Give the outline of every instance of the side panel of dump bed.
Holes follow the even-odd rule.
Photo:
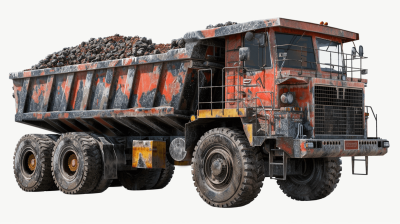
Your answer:
[[[196,83],[194,70],[190,68],[191,60],[176,61],[163,62],[107,68],[23,78],[13,80],[16,111],[16,121],[60,133],[71,132],[91,132],[107,134],[111,136],[124,135],[183,135],[184,126],[193,110]]]

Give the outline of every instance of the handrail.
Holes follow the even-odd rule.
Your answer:
[[[243,87],[247,85],[240,84],[240,69],[247,70],[246,67],[236,66],[234,67],[226,67],[222,68],[222,85],[217,86],[213,86],[213,82],[212,78],[211,78],[210,82],[210,86],[200,86],[200,72],[205,71],[211,71],[211,77],[213,76],[213,71],[211,68],[201,69],[198,70],[198,95],[197,104],[198,102],[197,108],[200,109],[200,104],[210,104],[211,110],[211,114],[213,114],[213,108],[212,104],[217,103],[223,104],[222,109],[226,107],[225,103],[235,102],[239,114],[239,104],[241,103],[247,108],[247,104],[245,103],[246,99],[240,94]],[[255,97],[250,100],[256,100],[255,104],[256,112],[256,119],[258,123],[258,110],[257,99],[260,101],[261,107],[263,111],[266,122],[264,123],[265,133],[265,137],[267,137],[267,131],[270,137],[272,135],[271,126],[271,116],[266,113],[267,107],[263,105],[262,99],[257,94],[264,93],[269,93],[271,97],[271,111],[275,111],[274,103],[275,95],[273,91],[260,91],[255,93]],[[237,69],[237,70],[233,76],[237,75],[237,85],[225,85],[225,73],[227,69]],[[200,102],[200,89],[210,89],[211,91],[210,102]],[[213,101],[212,90],[214,88],[225,88],[222,92],[223,96],[221,101]],[[226,96],[227,90],[225,87],[237,87],[234,99],[225,99],[224,97]],[[197,109],[197,116],[199,112]],[[221,112],[224,113],[224,110]]]
[[[243,67],[238,66],[234,67],[226,67],[222,68],[222,83],[224,84],[217,86],[213,86],[213,81],[211,77],[211,80],[210,86],[204,86],[200,87],[200,78],[199,76],[201,71],[211,71],[211,76],[212,78],[213,76],[213,71],[211,68],[201,69],[198,70],[198,95],[197,108],[200,108],[200,104],[210,104],[211,108],[211,114],[213,113],[213,109],[212,104],[217,103],[219,103],[236,102],[237,106],[237,111],[239,114],[239,103],[244,101],[244,99],[243,98],[239,99],[241,88],[243,85],[239,85],[240,80],[239,73],[240,73],[240,69],[246,69]],[[233,87],[238,87],[236,92],[237,96],[234,100],[227,100],[217,101],[213,102],[212,96],[212,89],[215,88]],[[224,82],[225,75],[224,71],[227,69],[235,69],[237,68],[238,70],[237,82],[238,84],[236,85],[225,85]],[[208,102],[200,102],[200,89],[209,89],[211,90],[210,101]],[[223,100],[226,94],[227,90],[226,88],[225,88],[225,91],[222,92],[222,98]],[[224,105],[223,108],[225,107]]]
[[[329,67],[330,78],[332,78],[332,73],[342,74],[342,76],[346,75],[350,72],[351,80],[353,82],[353,72],[360,72],[360,77],[359,82],[361,81],[362,77],[367,70],[362,68],[362,59],[366,59],[369,57],[359,56],[355,56],[351,54],[345,53],[341,51],[340,52],[336,51],[331,51],[315,48],[310,48],[293,44],[284,44],[282,45],[277,45],[273,46],[277,53],[279,48],[286,51],[286,53],[290,51],[300,52],[301,56],[300,59],[291,59],[287,58],[287,54],[281,59],[277,59],[279,58],[279,54],[275,56],[277,57],[275,61],[279,63],[279,62],[283,61],[279,69],[280,73],[285,61],[296,61],[300,62],[300,67],[301,71],[300,74],[304,73],[303,72],[303,63],[307,63],[318,65],[316,64],[324,65]],[[312,50],[315,54],[318,52],[325,52],[329,53],[329,63],[323,63],[315,61],[311,61],[303,60],[302,52]],[[353,67],[353,61],[357,59],[361,60],[359,67]],[[337,65],[333,62],[337,60],[332,60],[332,53],[338,54],[337,61]],[[293,46],[301,48],[299,49],[291,48],[285,49],[286,46]],[[339,69],[334,70],[335,65]],[[348,61],[350,61],[350,65],[349,67]]]
[[[377,114],[374,113],[372,106],[365,106],[366,109],[367,107],[367,113],[369,113],[368,107],[369,108],[371,108],[371,110],[375,119],[376,123],[376,138],[378,138],[378,127]],[[367,135],[366,137],[368,137]]]

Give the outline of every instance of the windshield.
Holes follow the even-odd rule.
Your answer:
[[[342,72],[343,60],[342,56],[341,44],[339,43],[328,40],[317,38],[316,40],[318,48],[318,54],[320,66],[322,71],[335,72]]]
[[[283,66],[284,67],[296,68],[311,69],[316,69],[314,50],[313,48],[312,39],[310,36],[305,36],[288,34],[276,33],[276,38],[277,50],[279,58],[279,67]],[[281,58],[281,53],[287,53],[285,58],[283,55]]]

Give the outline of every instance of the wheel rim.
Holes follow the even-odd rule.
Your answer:
[[[22,169],[25,175],[31,176],[34,172],[36,168],[37,162],[35,156],[35,155],[31,149],[28,149],[23,155]]]
[[[227,186],[231,179],[232,175],[232,158],[230,153],[225,147],[221,146],[217,146],[210,149],[206,155],[204,161],[203,166],[203,170],[205,174],[206,180],[209,186],[211,186],[216,189],[222,189]]]
[[[30,154],[28,158],[27,164],[28,162],[28,168],[33,172],[35,170],[36,166],[36,160],[34,155],[32,154]]]
[[[72,154],[68,157],[68,168],[71,170],[69,171],[75,172],[77,169],[79,165],[77,159],[76,155],[74,153]]]
[[[289,177],[293,180],[292,181],[298,184],[302,184],[303,185],[311,181],[315,175],[316,169],[315,159],[303,159],[303,173],[300,175],[294,175]]]
[[[74,176],[75,176],[77,169],[78,171],[79,165],[78,158],[75,152],[71,149],[67,150],[66,150],[61,157],[61,168],[62,172],[66,177],[71,178]]]

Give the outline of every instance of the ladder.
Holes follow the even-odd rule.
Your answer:
[[[365,159],[356,159],[355,156],[350,157],[353,159],[351,159],[352,163],[352,174],[355,175],[368,175],[368,156],[365,156]],[[355,161],[364,161],[365,165],[365,173],[355,173],[354,170],[355,165]]]
[[[271,149],[269,155],[269,175],[270,179],[281,180],[286,180],[287,168],[287,162],[288,158],[286,154],[283,150],[277,149]],[[282,170],[283,174],[282,177],[278,177],[274,176],[274,169],[273,171],[274,166],[282,166]],[[281,157],[281,162],[279,161]]]

